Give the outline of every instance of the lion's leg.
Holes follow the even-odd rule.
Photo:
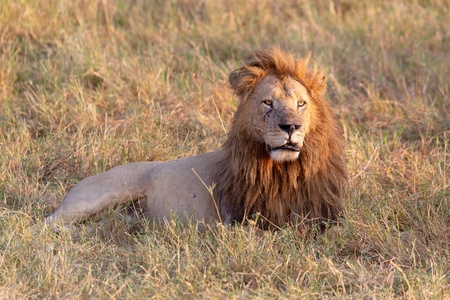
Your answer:
[[[115,205],[144,197],[149,174],[151,170],[158,162],[145,162],[141,163],[134,163],[116,167],[106,172],[86,178],[81,181],[70,191],[56,211],[47,218],[45,222],[48,224],[53,224],[61,221],[66,225],[74,221],[79,221],[104,209]]]

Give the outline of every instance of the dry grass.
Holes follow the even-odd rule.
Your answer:
[[[181,0],[170,1],[120,0],[63,1],[2,0],[0,7],[0,298],[283,298],[379,298],[450,299],[450,191],[449,184],[450,134],[449,65],[450,41],[449,0],[353,1],[281,1],[263,0],[201,1]],[[103,218],[86,222],[95,230],[82,232],[76,237],[65,234],[58,235],[42,227],[43,218],[58,205],[66,193],[78,180],[120,164],[144,160],[168,160],[218,149],[223,140],[236,103],[226,85],[227,76],[251,50],[275,44],[303,56],[310,51],[329,76],[329,99],[340,116],[348,141],[348,166],[351,178],[344,205],[348,215],[339,233],[315,238],[301,236],[290,227],[257,239],[250,229],[207,230],[201,234],[192,226],[184,227],[175,221],[165,224],[148,224],[145,219],[127,220],[120,209],[109,211]],[[36,223],[39,231],[32,235],[25,229]]]

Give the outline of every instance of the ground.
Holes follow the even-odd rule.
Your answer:
[[[450,113],[449,88],[450,68],[449,2],[445,0],[355,1],[224,1],[144,1],[101,0],[85,1],[5,0],[0,8],[0,298],[199,298],[212,299],[235,298],[392,298],[435,299],[450,298],[450,187]],[[183,226],[175,220],[164,224],[152,224],[141,218],[125,219],[125,208],[117,208],[83,224],[76,235],[54,232],[43,227],[42,221],[60,202],[69,189],[82,178],[128,162],[175,159],[217,149],[224,140],[237,103],[226,83],[228,73],[240,66],[240,62],[250,51],[276,45],[302,56],[311,51],[313,59],[324,68],[329,78],[327,98],[338,115],[348,143],[347,156],[350,179],[344,203],[347,216],[338,232],[313,237],[289,228],[255,237],[253,227],[199,231],[193,226]],[[28,230],[31,225],[37,226],[33,234]]]

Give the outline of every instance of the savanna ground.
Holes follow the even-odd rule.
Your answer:
[[[1,0],[0,8],[0,298],[286,298],[375,298],[450,299],[450,190],[449,186],[450,118],[449,82],[450,50],[449,0],[358,1],[277,1],[267,0],[197,1],[93,0],[87,1]],[[182,226],[176,221],[154,225],[142,218],[125,219],[123,207],[111,210],[81,226],[78,234],[57,234],[43,226],[44,217],[55,209],[69,189],[84,177],[104,171],[116,165],[139,161],[176,159],[218,149],[223,141],[237,104],[226,84],[227,76],[250,51],[277,45],[300,56],[311,52],[315,61],[325,69],[329,79],[328,99],[339,116],[348,142],[347,156],[350,179],[344,202],[346,215],[339,233],[315,237],[305,236],[288,227],[274,233],[267,231],[261,240],[253,236],[251,227],[197,231],[194,225]],[[34,223],[37,228],[33,233],[26,229]]]

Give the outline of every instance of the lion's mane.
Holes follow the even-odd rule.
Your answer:
[[[298,59],[276,47],[263,51],[256,52],[245,61],[244,66],[230,73],[229,82],[240,102],[232,123],[232,128],[223,147],[225,154],[217,180],[216,197],[218,201],[222,217],[231,221],[243,222],[260,212],[259,225],[264,228],[280,227],[287,223],[301,221],[317,224],[329,220],[337,220],[342,214],[341,200],[344,186],[347,180],[347,174],[344,165],[344,142],[340,127],[328,104],[323,100],[326,89],[326,75],[310,62],[310,57]],[[281,78],[291,76],[305,86],[317,110],[316,117],[312,121],[310,133],[306,136],[297,161],[278,163],[271,159],[264,142],[255,138],[250,128],[243,126],[245,119],[249,117],[241,112],[248,103],[247,98],[264,77],[269,74],[274,74]]]

